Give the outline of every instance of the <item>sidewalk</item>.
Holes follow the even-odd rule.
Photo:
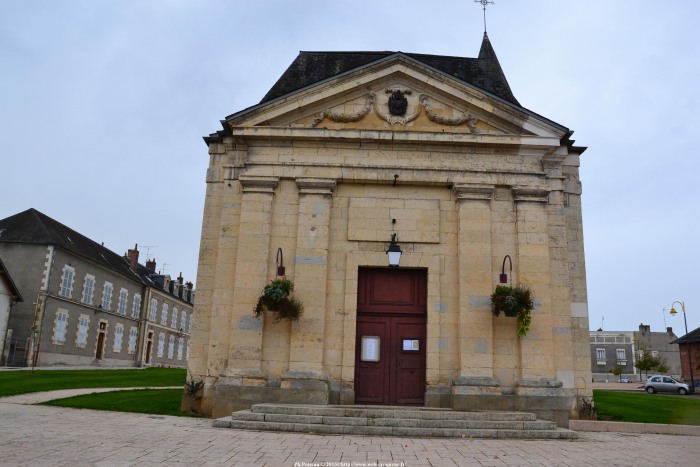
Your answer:
[[[12,396],[8,396],[0,398],[0,403],[23,404],[28,405],[41,403],[53,400],[71,397],[79,395],[129,390],[150,389],[182,389],[182,386],[172,386],[168,387],[132,387],[110,388],[88,388],[72,389],[49,391],[33,393],[29,393]]]
[[[700,457],[700,445],[696,437],[645,434],[593,433],[581,432],[579,440],[571,441],[453,439],[422,439],[352,436],[323,436],[293,433],[257,432],[213,428],[209,419],[147,415],[26,405],[10,403],[4,398],[0,403],[0,440],[0,466],[144,466],[184,464],[199,466],[267,466],[322,465],[354,465],[351,463],[393,462],[407,466],[495,466],[517,465],[552,466],[614,465],[618,466],[689,465]]]

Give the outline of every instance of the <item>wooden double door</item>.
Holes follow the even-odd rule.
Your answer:
[[[355,380],[355,400],[357,404],[405,405],[423,405],[426,385],[426,332],[427,270],[421,269],[360,268],[358,276],[358,307],[356,337]]]

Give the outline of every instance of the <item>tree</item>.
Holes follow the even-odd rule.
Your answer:
[[[656,371],[660,373],[668,373],[669,368],[665,361],[659,356],[654,356],[647,346],[644,344],[640,344],[639,349],[639,357],[635,363],[634,366],[641,371],[644,371],[646,377],[648,377],[648,371]]]

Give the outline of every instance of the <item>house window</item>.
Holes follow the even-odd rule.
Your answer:
[[[126,313],[126,308],[128,297],[128,292],[125,288],[121,288],[119,295],[118,312],[120,314],[125,315]]]
[[[101,305],[103,309],[109,310],[111,306],[111,302],[113,289],[113,284],[105,281],[103,289],[103,295]]]
[[[159,357],[163,357],[164,349],[165,337],[164,333],[160,333],[159,336],[158,346],[157,355]]]
[[[178,345],[177,356],[178,360],[182,360],[183,352],[183,348],[184,340],[182,337],[178,339]]]
[[[95,276],[88,274],[86,274],[84,281],[83,293],[81,301],[84,303],[91,305],[94,293]]]
[[[163,325],[167,325],[168,319],[168,304],[166,303],[164,303],[162,308],[161,323]]]
[[[117,353],[121,352],[122,346],[123,337],[123,333],[124,329],[122,324],[116,324],[115,329],[113,347],[113,352]]]
[[[171,335],[169,336],[168,351],[168,358],[171,359],[173,358],[174,352],[174,346],[175,336]]]
[[[626,353],[625,349],[616,349],[617,359],[619,361],[625,361],[626,359]]]
[[[190,333],[192,332],[193,320],[193,314],[190,314],[189,320],[188,331]]]
[[[132,310],[132,317],[136,318],[140,318],[141,296],[138,292],[134,296]]]
[[[56,316],[54,327],[53,343],[61,345],[65,340],[65,334],[67,323],[68,314],[67,310],[58,309]]]
[[[174,307],[172,312],[171,327],[176,328],[177,328],[177,325],[178,311],[177,307]]]
[[[72,297],[72,292],[75,272],[75,268],[65,265],[63,271],[59,293],[59,295],[68,298]]]
[[[137,332],[137,328],[132,326],[130,329],[129,338],[128,348],[128,352],[129,354],[133,354],[134,353],[136,348]]]
[[[605,349],[598,348],[597,350],[596,348],[596,356],[597,364],[600,365],[605,365],[606,363],[606,354]]]
[[[76,346],[84,348],[87,342],[87,336],[89,323],[89,319],[87,315],[80,315],[79,320],[78,331],[76,341]]]
[[[189,360],[190,352],[190,340],[187,340],[186,351],[186,357],[185,355],[186,360]]]
[[[149,317],[150,321],[154,322],[156,321],[157,309],[158,304],[157,299],[152,299],[151,302],[150,312],[150,316]]]
[[[184,310],[182,310],[180,323],[180,327],[183,331],[186,329],[187,321],[187,312]]]

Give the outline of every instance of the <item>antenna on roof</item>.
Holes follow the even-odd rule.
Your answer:
[[[146,261],[150,260],[150,249],[153,248],[157,248],[157,246],[143,245],[141,247],[146,249]]]
[[[494,4],[494,1],[488,0],[474,0],[475,3],[480,3],[483,7],[484,28],[484,32],[486,33],[486,8],[488,4]]]

